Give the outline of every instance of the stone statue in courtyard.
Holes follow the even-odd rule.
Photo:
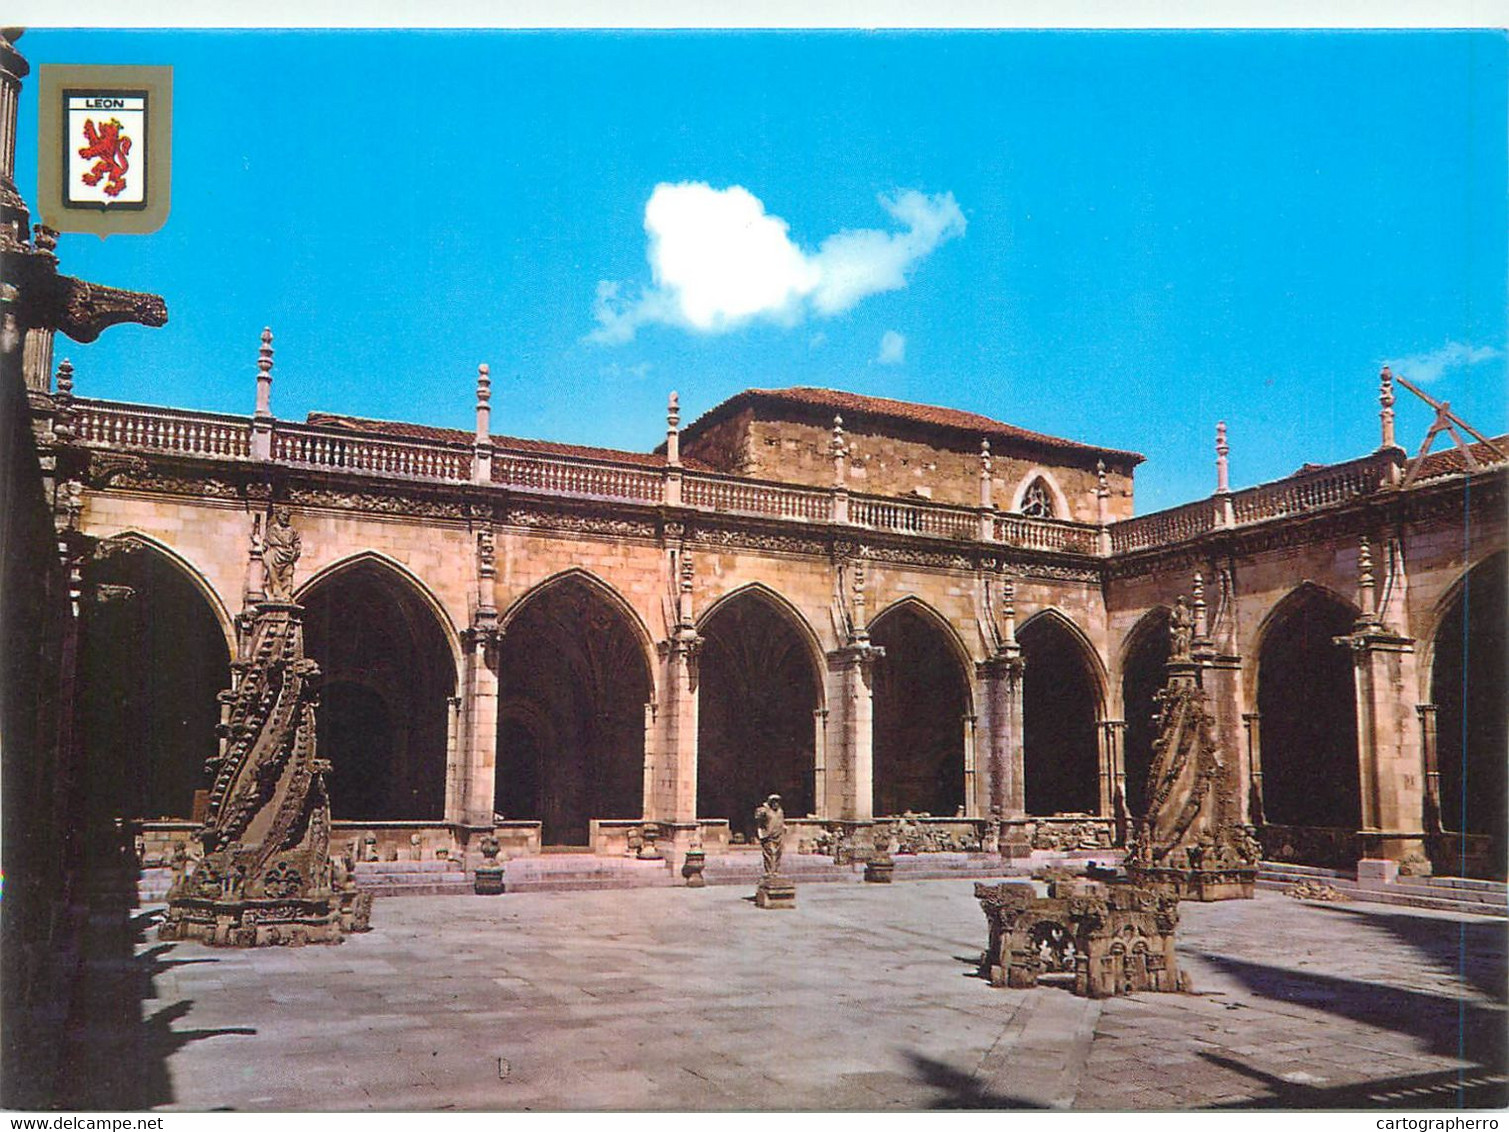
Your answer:
[[[765,876],[778,876],[783,853],[785,824],[782,801],[779,795],[772,794],[756,810],[756,823],[762,854]]]
[[[795,902],[795,885],[779,873],[784,848],[785,820],[781,796],[772,793],[755,811],[756,825],[762,853],[764,871],[756,892],[755,904],[762,908],[782,908],[793,907]]]
[[[263,558],[265,570],[267,598],[272,601],[288,601],[292,599],[294,570],[301,553],[301,537],[291,524],[289,508],[279,507],[275,511],[264,538]]]

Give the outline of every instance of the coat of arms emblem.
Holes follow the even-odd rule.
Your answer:
[[[142,206],[146,200],[148,165],[146,120],[148,113],[148,92],[69,92],[67,96],[68,183],[65,197],[67,205]]]
[[[153,232],[165,221],[169,207],[171,132],[171,67],[43,65],[39,114],[39,204],[46,224],[59,231],[92,232],[100,235]]]

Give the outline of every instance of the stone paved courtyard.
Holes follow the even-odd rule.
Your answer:
[[[880,885],[804,885],[795,911],[757,911],[742,887],[379,899],[370,932],[338,946],[239,952],[157,942],[147,912],[137,912],[119,948],[89,958],[86,1004],[72,1019],[78,1050],[70,1093],[80,1106],[205,1109],[812,1109],[875,1110],[980,1107],[1119,1109],[1269,1106],[1440,1108],[1505,1104],[1505,922],[1363,904],[1309,905],[1266,891],[1250,902],[1182,906],[1181,959],[1198,993],[1084,1001],[1053,985],[1025,991],[992,988],[974,975],[986,928],[969,880]]]

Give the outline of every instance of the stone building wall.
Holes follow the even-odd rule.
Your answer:
[[[972,508],[980,503],[980,454],[978,437],[968,445],[951,446],[940,437],[927,441],[898,434],[896,430],[859,425],[846,429],[849,452],[845,484],[851,491],[882,495],[919,497]],[[826,487],[832,485],[831,428],[797,421],[757,417],[750,409],[711,426],[683,451],[721,469],[774,481]],[[1094,453],[1077,462],[1065,459],[1063,454],[1033,451],[993,441],[993,502],[1002,511],[1016,509],[1025,486],[1041,474],[1054,489],[1056,517],[1091,523],[1098,521]],[[1133,478],[1129,468],[1107,467],[1110,521],[1132,517],[1133,509]]]

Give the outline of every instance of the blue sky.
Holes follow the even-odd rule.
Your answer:
[[[666,392],[678,389],[686,421],[745,386],[819,385],[972,409],[1033,429],[1142,452],[1137,510],[1171,506],[1212,490],[1214,422],[1229,421],[1235,486],[1369,451],[1378,444],[1376,369],[1390,359],[1487,433],[1506,429],[1507,41],[1502,33],[1157,33],[66,32],[31,29],[18,44],[35,68],[22,104],[17,183],[35,200],[36,66],[45,63],[171,64],[174,69],[174,201],[166,227],[152,236],[62,237],[64,271],[166,296],[167,328],[116,327],[90,347],[62,341],[85,395],[249,413],[260,328],[276,332],[275,413],[300,419],[311,408],[470,428],[476,363],[492,364],[495,432],[646,450],[662,439]],[[1400,391],[1400,443],[1418,445],[1431,415]]]

